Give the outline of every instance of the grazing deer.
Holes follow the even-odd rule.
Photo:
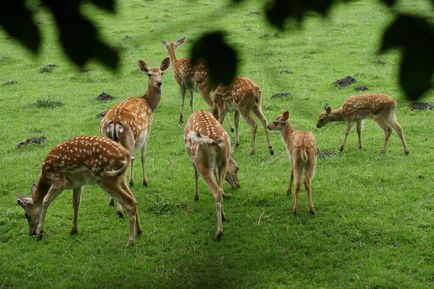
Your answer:
[[[355,121],[357,125],[358,141],[359,148],[362,148],[361,135],[363,119],[370,117],[373,118],[384,131],[385,135],[384,144],[381,152],[383,155],[386,151],[386,147],[393,128],[398,134],[402,142],[405,154],[408,155],[409,151],[402,128],[398,123],[396,119],[396,112],[397,102],[392,98],[384,94],[363,94],[361,95],[355,95],[351,96],[342,104],[340,108],[334,110],[328,105],[325,106],[325,111],[321,113],[317,126],[319,128],[331,121],[347,121],[347,127],[343,141],[340,147],[340,151],[343,151],[350,131]]]
[[[295,201],[293,211],[294,215],[298,214],[299,208],[299,193],[301,177],[304,169],[304,184],[308,198],[309,210],[312,215],[316,214],[313,201],[311,184],[317,161],[317,150],[315,137],[313,133],[305,131],[295,131],[288,120],[289,114],[288,110],[281,115],[277,117],[272,123],[268,125],[268,130],[279,130],[283,141],[286,145],[290,156],[291,168],[291,172],[289,185],[287,193],[288,197],[291,193],[293,181],[295,177]]]
[[[252,117],[252,112],[258,117],[264,127],[268,149],[271,155],[275,155],[274,154],[269,138],[267,127],[267,121],[262,111],[261,104],[261,92],[260,87],[251,80],[244,77],[236,77],[232,83],[228,86],[220,85],[216,88],[213,98],[213,114],[222,124],[228,111],[235,111],[234,122],[235,120],[235,144],[239,146],[239,133],[240,113],[251,129],[252,136],[251,141],[250,152],[251,156],[255,152],[257,124]]]
[[[148,182],[145,167],[146,149],[149,138],[149,134],[153,119],[153,113],[160,103],[162,91],[162,78],[163,72],[170,66],[170,58],[165,58],[159,67],[149,69],[143,60],[138,60],[139,69],[148,75],[148,87],[145,93],[142,97],[135,97],[129,98],[113,106],[105,115],[101,121],[100,126],[101,134],[108,137],[121,144],[134,156],[134,153],[135,149],[141,149],[141,155],[142,172],[143,180],[143,185],[147,186]],[[131,171],[129,183],[132,186],[134,182],[133,167],[134,161],[134,157],[131,159]]]
[[[214,88],[209,80],[207,67],[203,63],[193,64],[190,59],[177,59],[176,54],[176,48],[184,43],[186,37],[184,37],[175,42],[170,42],[162,41],[168,52],[173,69],[175,79],[180,87],[181,97],[181,107],[179,123],[183,123],[184,113],[184,104],[186,91],[189,90],[190,100],[190,106],[192,112],[193,110],[193,89],[198,88],[201,95],[210,107],[212,107],[211,92]]]
[[[120,202],[127,211],[129,219],[129,236],[127,246],[133,244],[135,227],[138,237],[142,232],[135,197],[126,184],[124,176],[129,164],[131,156],[128,150],[112,140],[105,137],[85,136],[80,136],[67,141],[53,148],[46,157],[42,165],[41,173],[38,184],[32,186],[32,197],[19,196],[18,203],[24,210],[29,226],[29,235],[36,235],[39,241],[42,237],[45,217],[48,206],[64,189],[73,189],[73,203],[74,213],[71,234],[77,234],[77,224],[78,212],[83,185],[95,182],[113,198]]]
[[[198,183],[198,177],[200,172],[208,186],[213,193],[216,205],[217,221],[217,230],[214,239],[219,240],[223,233],[223,228],[222,221],[225,217],[223,206],[223,182],[225,178],[234,188],[240,187],[237,175],[238,167],[234,159],[229,136],[221,125],[209,111],[196,111],[191,114],[185,126],[184,133],[184,143],[188,154],[192,162],[195,174],[195,200],[199,200]]]

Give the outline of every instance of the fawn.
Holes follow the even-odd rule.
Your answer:
[[[193,89],[198,88],[201,95],[210,107],[212,107],[211,92],[215,87],[209,82],[207,66],[203,63],[193,64],[190,59],[182,58],[184,59],[177,59],[176,54],[176,48],[184,43],[186,37],[183,37],[175,42],[170,42],[162,41],[168,52],[173,69],[175,79],[180,87],[181,97],[181,108],[180,112],[179,123],[183,123],[184,115],[184,104],[186,91],[189,90],[190,100],[190,106],[192,112],[193,110]]]
[[[128,167],[131,156],[128,150],[112,140],[105,137],[81,136],[72,139],[60,144],[52,149],[47,155],[42,165],[41,173],[38,184],[34,184],[31,191],[32,197],[19,196],[18,203],[24,210],[29,226],[29,235],[36,235],[39,241],[42,237],[45,217],[48,206],[64,189],[73,189],[73,205],[74,211],[71,235],[77,234],[77,226],[78,212],[83,185],[95,182],[113,198],[120,202],[127,211],[129,219],[129,236],[127,246],[133,245],[134,239],[134,231],[135,227],[138,237],[142,232],[135,197],[126,184],[124,175]]]
[[[258,117],[264,127],[267,145],[270,154],[274,155],[267,128],[267,121],[262,111],[261,102],[261,92],[260,87],[251,80],[244,77],[236,77],[232,83],[228,86],[220,85],[216,88],[213,98],[213,114],[222,124],[228,111],[235,111],[234,119],[235,123],[235,144],[239,146],[239,133],[240,113],[250,127],[252,136],[249,155],[254,154],[256,145],[256,135],[257,127],[256,123],[252,117],[252,112]]]
[[[145,167],[146,149],[149,138],[150,129],[153,121],[153,113],[159,105],[162,93],[162,78],[163,72],[170,66],[170,59],[166,57],[158,68],[148,68],[146,64],[143,60],[138,60],[139,69],[145,73],[148,77],[148,87],[143,96],[139,97],[131,97],[113,106],[105,115],[101,121],[100,126],[100,131],[102,135],[106,136],[123,145],[133,156],[135,149],[141,149],[141,157],[143,184],[146,187],[148,183]],[[129,183],[132,186],[134,182],[133,168],[134,160],[134,156],[131,160],[131,171]]]
[[[198,177],[200,172],[208,186],[213,193],[216,205],[217,223],[217,230],[215,234],[215,239],[219,240],[223,233],[223,227],[222,222],[225,218],[223,206],[223,182],[225,178],[235,189],[240,186],[237,175],[238,167],[233,157],[233,152],[231,146],[230,138],[220,123],[214,117],[209,111],[195,111],[190,116],[185,126],[184,133],[184,142],[186,150],[192,162],[195,174],[195,201],[199,200],[198,183]]]
[[[292,127],[288,119],[289,117],[289,112],[287,111],[280,116],[276,117],[274,121],[268,125],[268,130],[279,130],[283,141],[286,145],[290,156],[291,168],[291,173],[287,195],[291,195],[293,180],[295,177],[295,201],[293,211],[294,215],[298,214],[299,208],[299,193],[301,177],[304,169],[304,184],[308,198],[309,210],[312,215],[316,214],[313,201],[311,184],[316,166],[317,162],[317,152],[315,136],[312,132],[302,131],[295,131]]]
[[[396,114],[397,102],[392,98],[384,94],[362,94],[360,95],[353,95],[346,99],[340,108],[334,110],[328,105],[325,106],[325,111],[321,113],[317,126],[319,128],[331,121],[347,121],[347,127],[343,141],[340,147],[340,151],[343,151],[350,131],[354,122],[356,122],[357,126],[358,140],[358,145],[360,149],[362,148],[361,135],[363,118],[373,118],[383,130],[385,134],[384,144],[381,152],[383,155],[386,151],[386,147],[393,128],[398,134],[402,142],[405,154],[408,155],[409,151],[402,128],[398,123],[396,119]]]

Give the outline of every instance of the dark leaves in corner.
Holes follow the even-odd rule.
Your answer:
[[[393,48],[400,48],[402,52],[402,57],[401,62],[399,79],[401,87],[405,93],[407,98],[414,100],[418,99],[432,87],[432,79],[434,71],[434,59],[433,55],[434,47],[434,27],[429,20],[418,16],[399,14],[395,20],[384,32],[380,52],[384,52]]]
[[[20,42],[27,48],[34,53],[37,53],[40,47],[41,43],[41,37],[39,29],[35,23],[32,18],[32,12],[26,6],[24,0],[5,0],[1,2],[0,17],[0,26],[2,26],[7,34]]]
[[[194,64],[206,63],[208,70],[210,82],[216,85],[221,84],[228,85],[232,82],[237,72],[238,62],[238,58],[237,51],[224,41],[224,33],[220,31],[206,33],[194,43],[191,52],[191,57]]]
[[[380,0],[380,2],[381,2],[385,5],[389,7],[394,7],[396,4],[398,0]]]

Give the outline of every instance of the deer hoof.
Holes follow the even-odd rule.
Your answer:
[[[218,231],[217,233],[216,231],[215,238],[216,241],[220,241],[223,234],[223,232],[222,231]]]
[[[114,204],[114,200],[111,198],[109,202],[109,206],[112,206],[113,208]]]
[[[143,186],[146,187],[148,186],[148,182],[145,178],[143,181]]]
[[[315,215],[316,213],[315,209],[310,209],[309,211],[311,215]]]
[[[129,186],[132,187],[133,187],[134,183],[131,179],[129,182]]]
[[[298,215],[298,209],[293,209],[293,215],[296,215],[294,216]]]
[[[231,126],[230,128],[230,132],[233,133],[234,131],[234,130]]]
[[[140,229],[138,229],[136,234],[138,238],[139,237],[142,235],[142,230]]]
[[[287,192],[287,197],[290,197],[292,192],[290,190],[288,191]]]
[[[408,150],[403,151],[405,152],[405,155],[409,155],[410,151]]]
[[[37,235],[36,238],[38,241],[42,240],[43,236],[41,232],[40,234]]]
[[[342,152],[343,152],[344,148],[344,146],[340,146],[339,151]]]
[[[274,152],[272,148],[269,148],[269,151],[270,155],[274,156]]]
[[[70,235],[72,236],[77,234],[77,230],[78,229],[74,228],[72,230],[71,228]]]
[[[128,248],[133,246],[134,245],[134,241],[133,240],[129,240],[125,246],[125,248]]]

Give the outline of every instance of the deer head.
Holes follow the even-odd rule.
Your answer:
[[[162,84],[162,77],[163,73],[170,65],[170,60],[167,56],[158,68],[148,68],[146,64],[143,60],[139,60],[138,63],[139,69],[143,72],[148,75],[149,79],[148,80],[148,85],[155,88],[161,88]]]
[[[317,125],[317,128],[320,128],[326,124],[331,120],[331,117],[330,117],[332,109],[331,108],[327,103],[324,108],[324,110],[320,115]]]
[[[25,214],[24,214],[28,222],[29,228],[29,233],[30,235],[34,235],[36,234],[36,230],[38,223],[39,214],[40,208],[34,205],[32,197],[26,197],[22,195],[17,195],[19,199],[17,200],[17,204],[19,204],[24,210]],[[31,190],[32,195],[35,193],[37,186],[33,183]]]
[[[230,154],[230,156],[228,162],[227,170],[225,180],[234,188],[238,188],[240,187],[240,183],[237,175],[239,168],[234,158],[233,157],[233,150]]]
[[[268,124],[267,128],[270,130],[281,130],[286,122],[288,121],[289,116],[289,112],[287,111],[285,111],[282,115],[275,118],[274,121],[269,124]]]

